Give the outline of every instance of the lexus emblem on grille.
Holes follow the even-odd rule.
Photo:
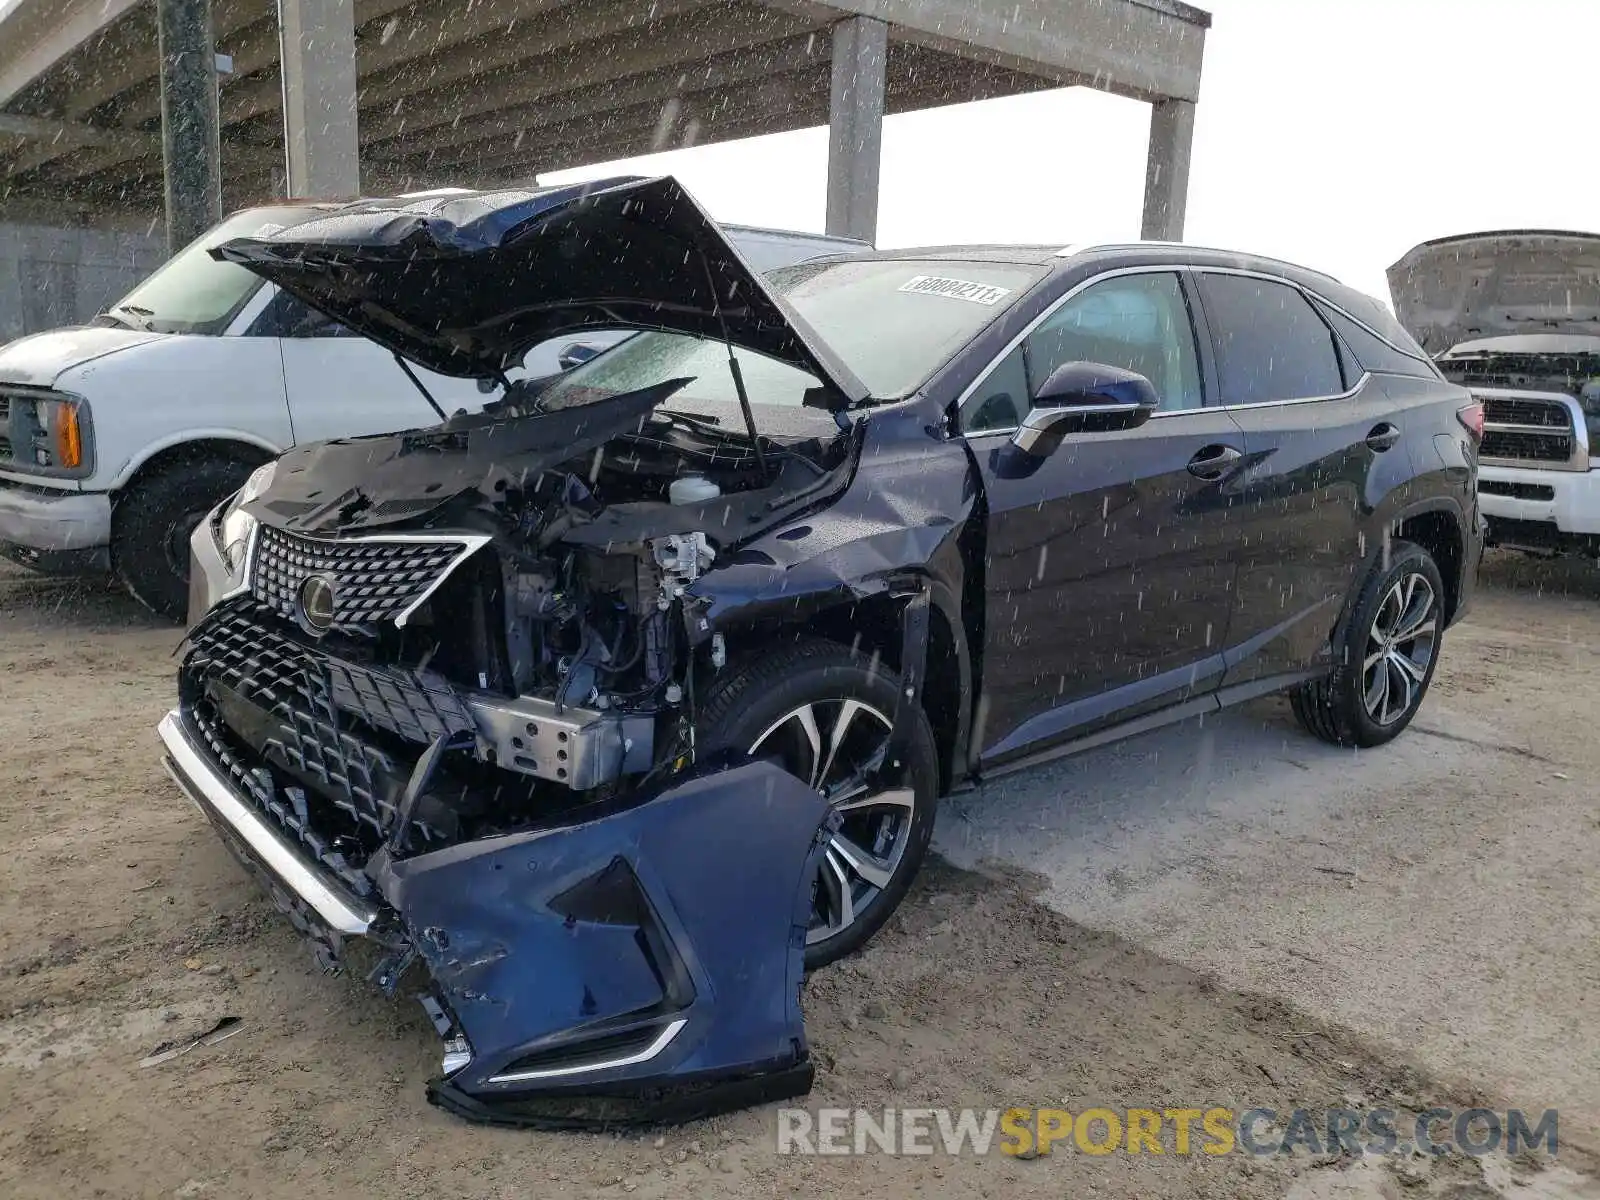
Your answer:
[[[335,617],[335,588],[333,580],[328,575],[314,574],[306,578],[299,587],[297,597],[297,615],[300,621],[309,631],[320,634],[331,628]]]

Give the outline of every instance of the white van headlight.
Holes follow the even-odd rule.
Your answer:
[[[92,473],[93,466],[91,425],[87,405],[79,398],[62,393],[36,395],[31,391],[6,389],[7,394],[0,398],[0,412],[10,416],[0,416],[0,438],[9,437],[12,450],[7,464],[16,469],[82,479]]]

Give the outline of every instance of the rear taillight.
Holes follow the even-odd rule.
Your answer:
[[[1458,409],[1456,416],[1458,420],[1476,442],[1481,442],[1484,433],[1485,421],[1484,405],[1480,402],[1475,401]]]

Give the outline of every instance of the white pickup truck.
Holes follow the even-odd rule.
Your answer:
[[[0,554],[42,571],[112,570],[139,601],[164,616],[181,617],[187,600],[188,533],[218,501],[239,487],[252,469],[297,444],[434,424],[439,417],[391,353],[329,321],[242,267],[212,259],[209,249],[234,237],[257,235],[319,215],[335,205],[291,204],[249,209],[233,214],[178,254],[90,325],[30,335],[0,347]],[[760,271],[869,247],[853,240],[725,225],[744,257]],[[629,335],[612,331],[537,346],[522,363],[521,378],[551,374]],[[417,378],[445,412],[476,408],[491,398],[474,382],[413,368]],[[441,191],[441,201],[463,190]]]
[[[1484,405],[1485,426],[1480,450],[1479,505],[1488,522],[1487,543],[1544,554],[1558,553],[1600,557],[1600,234],[1531,230],[1477,233],[1432,240],[1412,249],[1388,271],[1396,314],[1448,379],[1469,388]]]

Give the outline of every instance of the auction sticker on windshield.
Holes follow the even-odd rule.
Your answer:
[[[1011,289],[945,277],[917,275],[897,289],[902,292],[942,296],[988,306],[992,306],[1009,294]]]

